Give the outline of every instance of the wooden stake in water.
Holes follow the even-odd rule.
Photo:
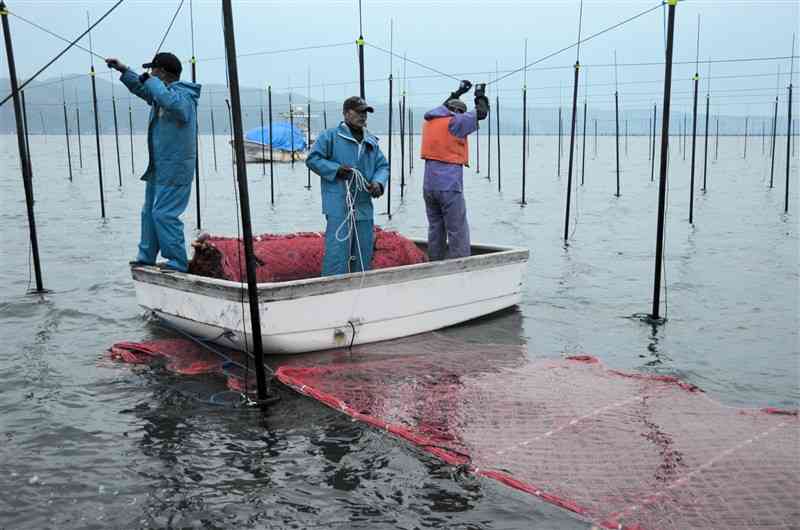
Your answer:
[[[661,321],[660,308],[661,282],[666,202],[669,122],[670,114],[673,46],[674,32],[675,10],[678,0],[667,0],[668,6],[668,22],[664,85],[664,91],[661,148],[659,196],[658,208],[654,286],[652,311],[650,315],[650,319],[657,322]]]
[[[17,139],[17,144],[23,181],[29,230],[29,237],[35,275],[36,287],[36,292],[41,293],[45,292],[43,284],[34,210],[34,202],[31,169],[28,159],[31,154],[25,143],[20,93],[19,93],[16,69],[7,10],[4,2],[0,0],[0,17],[2,23],[12,97],[14,110]]]
[[[523,119],[522,148],[522,178],[521,185],[522,183],[521,196],[521,205],[526,205],[526,160],[527,158],[526,154],[527,130],[527,89],[524,85],[522,93],[523,97]]]
[[[577,114],[577,102],[580,64],[579,59],[580,55],[580,42],[583,2],[581,1],[580,8],[578,38],[578,45],[574,67],[573,94],[572,105],[568,162],[567,189],[564,237],[565,245],[569,237],[569,226],[572,186],[572,175],[574,155]]]
[[[273,144],[273,119],[272,98],[271,85],[268,85],[267,92],[268,90],[268,102],[269,146],[269,155],[270,177],[270,204],[274,206],[274,167]]]

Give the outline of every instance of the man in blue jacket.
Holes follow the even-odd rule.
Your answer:
[[[320,133],[311,149],[306,161],[307,166],[321,177],[322,211],[327,221],[322,276],[370,270],[373,252],[373,210],[372,199],[382,195],[389,177],[389,166],[378,145],[378,139],[366,129],[367,114],[375,111],[362,98],[354,96],[345,100],[343,107],[344,120],[337,127],[328,129]]]
[[[151,107],[148,130],[148,145],[149,161],[147,169],[141,179],[147,181],[144,205],[141,212],[141,233],[138,254],[132,265],[154,265],[159,252],[167,261],[159,266],[166,269],[184,272],[188,269],[183,223],[180,218],[187,206],[190,198],[196,155],[197,107],[201,86],[195,83],[180,81],[182,66],[180,60],[172,53],[157,53],[152,62],[142,65],[151,72],[139,75],[115,58],[106,59],[108,66],[121,72],[121,80],[131,92],[147,102]]]

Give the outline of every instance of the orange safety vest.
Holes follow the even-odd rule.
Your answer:
[[[422,133],[421,158],[427,160],[435,160],[443,162],[468,166],[468,138],[460,138],[450,133],[449,128],[450,116],[425,120]]]

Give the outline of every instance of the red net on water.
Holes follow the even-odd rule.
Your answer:
[[[257,259],[256,277],[258,282],[279,282],[317,277],[321,274],[324,251],[324,234],[313,232],[300,232],[292,234],[265,234],[254,237],[254,253]],[[194,243],[194,255],[189,264],[189,273],[241,282],[246,278],[244,267],[244,247],[241,239],[215,236],[210,236]],[[377,269],[425,262],[428,258],[412,241],[396,232],[383,230],[375,227],[374,250],[372,268]]]
[[[609,370],[593,357],[529,360],[522,346],[468,345],[432,333],[399,341],[357,347],[351,352],[337,351],[292,358],[277,370],[277,377],[287,385],[346,414],[402,438],[452,464],[556,504],[604,528],[653,529],[718,528],[797,528],[800,520],[800,457],[800,422],[795,411],[735,409],[713,401],[700,390],[673,377]],[[187,351],[203,352],[197,345],[184,341]],[[184,352],[175,367],[181,372],[188,354]],[[158,342],[147,343],[150,350],[160,350]]]

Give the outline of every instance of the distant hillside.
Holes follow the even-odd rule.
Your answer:
[[[62,99],[62,84],[59,78],[45,78],[31,84],[25,91],[28,114],[28,127],[31,134],[63,134],[64,126]],[[77,114],[80,113],[81,134],[94,134],[90,77],[67,75],[63,84],[63,92],[66,96],[69,124],[72,133],[77,130]],[[229,134],[229,121],[226,103],[227,89],[224,85],[209,84],[203,86],[199,114],[200,130],[203,135],[211,132],[211,112],[212,101],[216,134]],[[121,83],[115,82],[113,91],[116,101],[120,132],[127,133],[130,125],[129,107],[135,133],[145,133],[149,109],[145,103],[129,93]],[[262,89],[243,86],[241,92],[245,130],[260,126],[260,110],[264,104],[265,125],[268,120],[265,95]],[[101,133],[113,133],[112,83],[108,74],[104,72],[97,77],[97,92]],[[535,134],[558,134],[558,108],[528,108],[528,117]],[[599,135],[614,134],[615,118],[612,110],[594,110],[590,107],[588,113],[587,135],[593,135],[595,119]],[[629,135],[648,134],[648,125],[651,115],[649,111],[636,111],[620,115],[620,133],[625,134],[626,120]],[[506,134],[522,134],[522,111],[521,107],[505,106],[501,100],[501,133]],[[369,128],[373,133],[386,134],[388,124],[386,104],[375,104],[376,113],[369,117]],[[720,134],[743,134],[745,121],[743,117],[719,116]],[[0,108],[0,134],[15,133],[13,106],[10,101]],[[289,93],[273,92],[273,120],[282,120],[278,114],[288,112]],[[323,127],[323,111],[321,102],[311,99],[313,132]],[[334,126],[341,118],[340,103],[329,103],[325,105],[328,126]],[[771,123],[771,117],[750,117],[749,134],[760,134],[762,123]],[[671,134],[680,134],[683,128],[684,114],[672,113],[671,118]],[[419,133],[420,121],[427,108],[414,107],[414,130]],[[569,136],[570,108],[562,108],[564,134]],[[292,94],[292,102],[306,107],[307,99],[299,94]],[[0,78],[3,97],[11,90],[7,78]],[[778,130],[786,132],[785,117],[779,117]],[[582,132],[582,105],[578,114],[578,135]],[[704,130],[704,116],[699,116],[698,133]],[[710,130],[715,133],[717,116],[712,115]],[[397,105],[395,105],[394,131],[399,126]],[[687,117],[687,131],[691,129],[691,116]],[[492,128],[496,131],[496,122],[493,117]],[[483,121],[482,129],[488,125]]]

